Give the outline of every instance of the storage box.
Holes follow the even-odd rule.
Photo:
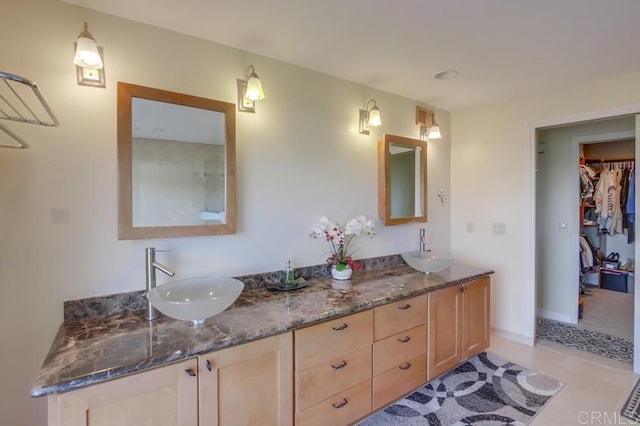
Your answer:
[[[627,273],[622,272],[602,270],[601,273],[601,287],[604,289],[627,293]]]
[[[620,263],[619,261],[615,261],[603,260],[603,267],[606,269],[619,269],[620,265]]]

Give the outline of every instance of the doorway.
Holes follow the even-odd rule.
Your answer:
[[[587,292],[581,295],[582,287],[580,258],[578,251],[578,236],[584,231],[582,213],[579,203],[579,159],[586,145],[623,139],[635,138],[638,127],[636,123],[637,119],[632,113],[625,116],[595,120],[590,119],[551,123],[547,126],[540,125],[533,128],[535,144],[535,244],[535,278],[534,282],[536,299],[534,317],[543,318],[563,324],[579,325],[580,297],[590,306],[591,325],[601,323],[592,316],[597,313],[594,303],[600,294],[600,270],[596,275],[599,281],[587,283]],[[632,243],[627,249],[631,259],[636,259],[636,244]],[[623,297],[632,301],[632,305],[638,306],[636,296],[632,293]],[[633,329],[634,319],[626,317],[627,324]],[[635,275],[631,274],[631,288],[635,288]],[[582,320],[589,330],[589,320]],[[632,155],[635,162],[638,149]]]

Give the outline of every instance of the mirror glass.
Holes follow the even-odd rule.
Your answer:
[[[119,82],[118,89],[119,220],[119,239],[154,238],[235,233],[235,110],[233,104]]]
[[[379,213],[385,225],[393,225],[412,222],[427,222],[426,207],[427,181],[426,142],[418,140],[385,134],[384,140],[379,142]]]

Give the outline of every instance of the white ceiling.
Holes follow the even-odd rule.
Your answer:
[[[640,0],[108,0],[63,0],[78,5],[213,41],[349,80],[448,110],[454,110],[571,86],[611,77],[640,72]],[[456,79],[444,81],[431,78],[436,72],[454,68],[460,72]]]

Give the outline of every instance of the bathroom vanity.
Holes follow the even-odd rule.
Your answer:
[[[48,396],[49,426],[104,425],[199,425],[258,424],[280,425],[351,424],[399,399],[489,346],[490,270],[455,264],[437,274],[427,275],[404,266],[361,272],[353,276],[351,289],[333,290],[331,279],[312,280],[309,287],[295,292],[272,293],[262,287],[245,291],[232,307],[197,327],[164,316],[153,322],[144,321],[144,311],[63,323],[31,392],[32,396]]]

